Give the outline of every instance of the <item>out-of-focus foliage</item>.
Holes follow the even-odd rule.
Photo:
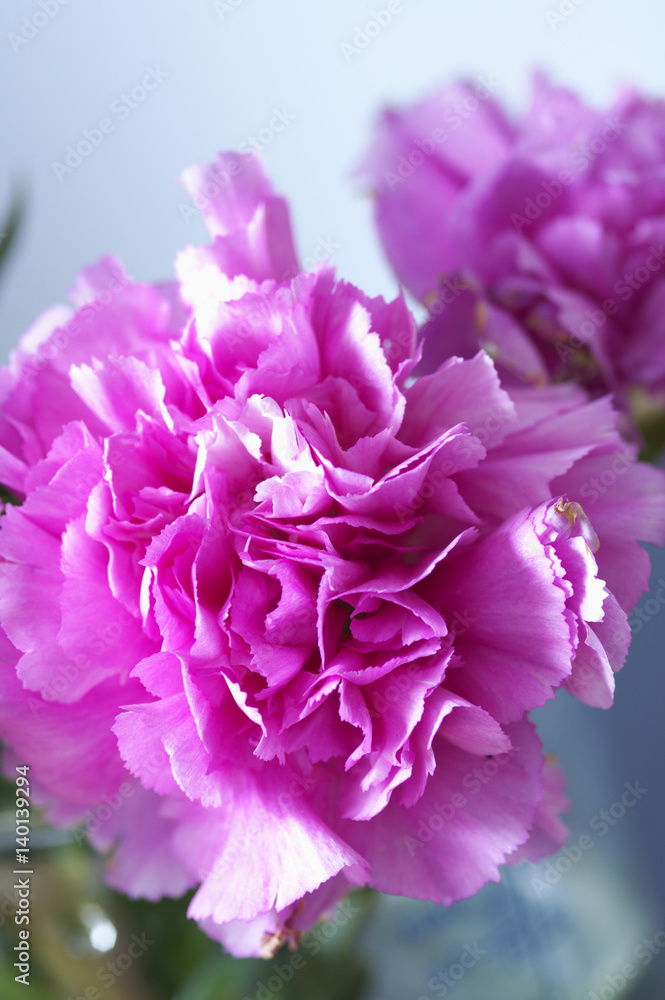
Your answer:
[[[22,189],[18,189],[15,194],[8,212],[2,223],[0,223],[0,272],[6,264],[9,256],[9,252],[14,244],[21,225],[25,210],[26,203],[24,194]]]
[[[277,996],[282,1000],[359,1000],[367,977],[354,952],[363,926],[372,904],[372,894],[360,891],[352,897],[358,913],[338,927],[314,928],[301,950],[302,967],[292,970],[293,954],[285,947],[272,960],[234,959],[185,916],[190,896],[175,900],[165,899],[157,903],[129,899],[109,889],[102,880],[103,861],[87,848],[41,823],[38,809],[33,809],[30,847],[31,885],[30,908],[30,1000],[242,1000]],[[15,874],[14,788],[11,782],[0,781],[0,996],[5,1000],[24,1000],[28,992],[14,977],[19,928],[15,923]],[[98,949],[111,943],[115,929],[116,941],[106,952]]]

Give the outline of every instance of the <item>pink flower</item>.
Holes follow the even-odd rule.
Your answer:
[[[481,344],[491,353],[503,370],[537,385],[547,380],[575,379],[596,393],[616,392],[623,407],[637,406],[645,390],[662,418],[665,400],[665,104],[627,90],[608,111],[594,111],[572,93],[536,77],[532,108],[519,120],[512,120],[492,97],[487,85],[458,84],[441,90],[410,109],[384,113],[364,167],[374,191],[377,226],[387,254],[401,281],[429,308],[432,317],[425,349],[426,365],[433,366],[454,351],[470,357]]]
[[[616,432],[612,405],[570,386],[505,390],[488,355],[449,359],[416,381],[415,325],[401,298],[389,305],[335,279],[330,269],[298,275],[286,210],[252,156],[228,156],[185,175],[215,239],[208,247],[189,247],[177,258],[177,282],[159,288],[132,283],[110,259],[83,273],[75,293],[77,313],[42,316],[2,375],[0,479],[22,502],[6,509],[0,531],[0,623],[3,629],[0,732],[44,793],[52,822],[78,824],[100,849],[115,848],[107,879],[119,889],[153,898],[198,886],[188,912],[236,955],[269,954],[286,939],[291,943],[354,884],[449,903],[499,878],[499,864],[541,856],[561,843],[562,789],[525,714],[564,685],[589,704],[607,706],[630,640],[626,616],[648,583],[648,559],[636,539],[662,542],[665,531],[664,477],[641,465]]]

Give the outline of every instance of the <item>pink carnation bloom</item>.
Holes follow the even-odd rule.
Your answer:
[[[537,385],[547,380],[574,379],[598,394],[615,391],[624,407],[636,402],[634,387],[646,389],[657,412],[665,411],[665,103],[625,91],[608,111],[593,111],[572,93],[536,77],[532,107],[519,121],[509,118],[483,85],[458,84],[442,89],[412,108],[384,113],[363,169],[374,191],[377,224],[386,252],[402,283],[429,308],[433,320],[426,355],[429,366],[455,352],[471,357],[479,345],[486,347],[503,369]]]
[[[662,542],[665,529],[662,474],[638,464],[615,430],[615,415],[607,398],[591,402],[575,387],[505,390],[488,355],[449,359],[428,376],[413,380],[415,325],[401,298],[389,304],[336,281],[330,269],[298,275],[287,213],[252,156],[222,156],[214,167],[187,171],[184,181],[198,199],[214,241],[180,253],[175,284],[155,287],[132,283],[111,259],[83,272],[74,291],[75,314],[55,310],[37,321],[2,374],[0,479],[23,503],[7,507],[0,530],[0,617],[2,641],[0,733],[47,799],[52,822],[82,825],[97,848],[114,850],[108,882],[131,894],[156,898],[198,887],[188,912],[236,955],[265,954],[300,935],[354,884],[450,904],[500,876],[498,865],[554,851],[565,834],[557,813],[566,805],[561,786],[526,715],[563,685],[591,705],[608,706],[630,641],[626,615],[648,583],[649,561],[635,539]]]

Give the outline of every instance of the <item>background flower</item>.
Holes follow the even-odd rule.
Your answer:
[[[519,120],[508,115],[485,85],[458,84],[442,89],[406,111],[385,111],[364,167],[376,196],[376,220],[385,249],[400,279],[430,310],[429,362],[452,350],[470,354],[481,343],[505,371],[533,383],[572,378],[596,393],[612,390],[640,423],[662,417],[665,403],[665,338],[661,318],[665,296],[665,105],[626,89],[609,109],[594,110],[568,89],[556,88],[537,76],[530,110]]]

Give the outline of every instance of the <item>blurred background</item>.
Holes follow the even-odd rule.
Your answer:
[[[176,250],[205,238],[202,223],[176,179],[185,165],[212,159],[218,150],[259,144],[276,188],[289,198],[301,256],[306,265],[331,257],[342,275],[372,294],[394,295],[397,287],[373,233],[370,201],[352,174],[364,152],[375,115],[387,103],[407,103],[454,76],[493,80],[497,98],[518,110],[528,101],[530,74],[538,67],[598,104],[608,103],[621,83],[633,83],[653,95],[665,95],[662,42],[665,15],[656,0],[395,0],[316,2],[309,0],[114,0],[5,0],[0,10],[0,135],[0,218],[22,190],[27,210],[0,280],[0,346],[2,361],[40,310],[63,299],[78,269],[110,251],[121,258],[132,277],[149,281],[170,277]],[[358,894],[350,917],[326,937],[311,937],[302,970],[292,968],[288,952],[271,963],[233,961],[184,918],[187,900],[131,904],[103,887],[100,861],[62,832],[39,830],[32,841],[34,876],[31,993],[34,1000],[122,998],[340,998],[364,1000],[428,1000],[454,991],[455,1000],[572,1000],[621,997],[661,1000],[665,993],[665,887],[664,674],[665,616],[661,602],[644,598],[629,663],[618,679],[616,707],[607,714],[562,698],[536,713],[547,748],[560,757],[569,778],[571,845],[587,834],[593,848],[508,873],[504,882],[447,911],[423,904]],[[15,980],[12,855],[0,855],[0,993],[9,1000],[24,994]],[[67,152],[106,117],[114,124],[79,162]],[[13,847],[13,810],[0,816],[0,847]],[[619,813],[626,782],[642,790],[633,806]],[[653,581],[665,582],[664,554],[653,553]],[[382,30],[363,33],[379,11]]]

